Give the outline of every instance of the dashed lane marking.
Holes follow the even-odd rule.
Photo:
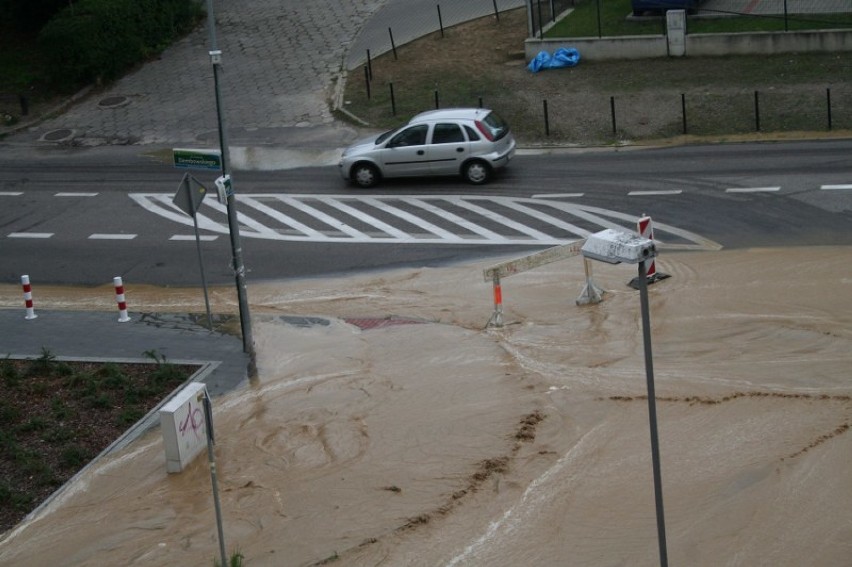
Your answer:
[[[7,235],[10,238],[19,238],[42,239],[51,238],[54,234],[54,233],[14,232]]]
[[[196,240],[195,235],[187,235],[175,234],[170,237],[169,240],[176,241],[192,241]],[[199,235],[198,239],[202,241],[214,241],[218,239],[218,235]]]
[[[729,188],[724,191],[727,193],[746,193],[769,192],[775,192],[780,191],[781,187],[745,187],[743,188]]]
[[[821,185],[820,188],[822,190],[852,190],[852,184],[840,184],[836,185]]]
[[[96,192],[59,192],[54,194],[55,197],[94,197],[100,194]]]
[[[138,236],[135,234],[114,234],[97,233],[89,235],[88,239],[93,240],[131,240],[136,238]]]
[[[628,196],[647,196],[670,195],[678,195],[682,193],[682,190],[646,190],[644,191],[640,190],[628,192]]]
[[[24,193],[22,192],[0,192],[0,196],[20,196]]]

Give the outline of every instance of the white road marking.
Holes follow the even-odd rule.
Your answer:
[[[727,193],[743,193],[766,192],[775,192],[780,191],[781,187],[754,187],[752,188],[729,188],[724,191]]]
[[[542,198],[543,199],[566,198],[576,198],[583,197],[585,193],[564,193],[560,194],[556,193],[554,194],[540,194],[532,195],[531,198],[536,199]]]
[[[837,185],[823,185],[819,188],[822,190],[852,190],[852,184],[841,184]]]
[[[40,233],[18,232],[14,232],[7,235],[10,238],[27,238],[42,239],[51,238],[55,233]]]
[[[56,197],[93,197],[98,195],[100,193],[94,192],[87,193],[85,192],[59,192],[54,195]]]
[[[403,241],[410,241],[414,240],[409,234],[394,227],[372,216],[362,212],[342,202],[338,198],[333,198],[323,199],[323,202],[349,215],[375,227],[389,235]]]
[[[324,224],[355,239],[368,238],[366,234],[354,228],[340,220],[300,200],[283,195],[276,195],[276,198],[282,202],[313,217]]]
[[[521,197],[455,195],[380,195],[251,194],[238,196],[242,211],[238,216],[243,237],[296,242],[355,243],[386,243],[453,245],[557,245],[576,240],[604,228],[635,230],[637,216],[575,203],[567,200],[550,200]],[[720,245],[699,235],[657,221],[654,228],[657,241],[668,249],[720,249]],[[192,229],[192,219],[174,206],[171,195],[159,193],[132,193],[130,197],[146,210]],[[227,209],[219,203],[209,202],[196,216],[199,228],[217,234],[229,234]]]
[[[118,234],[100,233],[97,233],[89,235],[88,239],[97,240],[131,240],[136,238],[138,236],[135,234]]]
[[[23,194],[23,192],[0,192],[0,196],[19,196]]]
[[[431,204],[417,197],[401,197],[400,200],[409,204],[420,208],[433,214],[441,217],[450,222],[482,237],[488,239],[499,240],[502,238],[499,234],[478,225],[451,212]]]
[[[628,192],[628,196],[643,196],[666,195],[677,195],[682,193],[682,190],[647,190],[645,191],[639,190],[637,191],[632,191]]]
[[[195,235],[189,235],[175,234],[170,237],[169,240],[176,241],[193,241],[196,239]],[[199,235],[199,240],[204,241],[214,241],[218,239],[218,235]]]

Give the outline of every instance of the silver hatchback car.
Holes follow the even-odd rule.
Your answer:
[[[516,143],[506,122],[492,110],[480,108],[454,108],[429,111],[418,114],[403,126],[358,142],[344,150],[339,165],[341,177],[363,188],[372,187],[383,178],[459,175],[472,184],[485,184],[492,176],[494,171],[505,166],[515,154]]]

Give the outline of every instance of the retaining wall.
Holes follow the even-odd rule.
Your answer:
[[[726,34],[688,34],[685,38],[685,56],[708,56],[770,54],[804,52],[833,52],[852,51],[852,30],[821,30],[793,32],[757,32]],[[655,57],[664,57],[668,55],[667,36],[642,35],[599,38],[544,39],[530,38],[525,41],[525,55],[528,62],[541,51],[553,52],[560,47],[573,47],[579,51],[582,60],[641,59]]]

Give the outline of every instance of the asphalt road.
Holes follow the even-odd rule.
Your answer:
[[[325,275],[401,266],[434,266],[488,256],[525,253],[575,239],[610,226],[632,228],[641,214],[653,216],[663,253],[668,250],[852,244],[852,140],[799,143],[747,144],[646,149],[563,151],[519,156],[493,183],[474,188],[456,179],[389,181],[369,193],[346,186],[333,166],[304,167],[277,171],[234,171],[248,281]],[[0,156],[0,240],[3,280],[13,284],[25,273],[41,283],[99,285],[120,274],[129,282],[163,285],[198,285],[200,280],[192,220],[170,205],[184,171],[130,148],[60,150],[16,156],[14,152]],[[233,283],[226,213],[210,195],[198,215],[206,275],[211,285]],[[193,171],[193,175],[212,188],[213,173]]]

